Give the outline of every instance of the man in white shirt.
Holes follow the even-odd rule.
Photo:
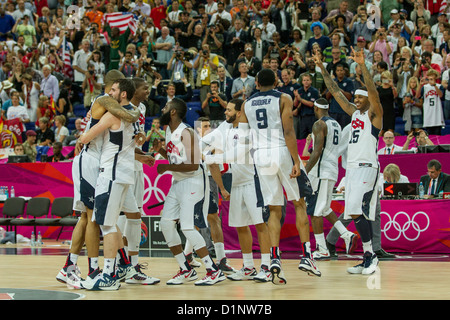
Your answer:
[[[209,25],[215,25],[218,18],[225,20],[227,20],[231,23],[232,22],[232,18],[230,13],[225,10],[225,6],[223,2],[218,2],[217,5],[217,12],[212,15]]]
[[[52,70],[51,66],[49,65],[45,65],[42,67],[43,77],[43,78],[40,84],[41,91],[45,96],[49,97],[53,97],[53,101],[57,101],[59,96],[60,91],[59,88],[59,83],[57,79],[54,75],[51,74]]]
[[[272,40],[272,34],[277,31],[276,28],[276,27],[272,22],[271,24],[269,16],[267,13],[263,15],[262,18],[263,23],[258,26],[261,30],[262,31],[261,38],[262,39],[271,42]]]
[[[91,54],[90,49],[90,44],[89,40],[85,39],[82,42],[82,47],[81,49],[76,51],[74,55],[73,61],[74,77],[74,81],[77,83],[81,83],[83,82],[85,78],[85,74],[88,68],[87,61]]]
[[[398,151],[401,151],[403,148],[394,144],[395,137],[392,131],[386,131],[383,136],[383,140],[385,143],[385,147],[378,150],[377,154],[380,155],[388,155],[393,154]]]
[[[143,0],[137,0],[133,10],[134,13],[138,13],[139,15],[149,17],[150,15],[151,10],[151,6],[148,4],[143,2]]]

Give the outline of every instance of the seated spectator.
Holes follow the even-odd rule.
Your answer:
[[[427,132],[421,129],[417,130],[419,131],[416,131],[409,133],[405,142],[402,149],[405,150],[409,150],[413,151],[417,153],[418,149],[417,146],[431,146],[435,144],[429,139],[428,134]],[[416,147],[412,147],[410,150],[409,147],[410,143],[413,138],[415,138],[415,140],[417,147]]]
[[[55,126],[55,142],[61,142],[64,146],[65,144],[65,140],[69,135],[69,131],[67,127],[65,126],[66,118],[62,115],[57,115],[54,122]]]
[[[36,146],[36,132],[32,130],[28,130],[27,132],[26,130],[26,140],[22,145],[24,150],[24,154],[28,155],[29,158],[31,162],[35,162],[37,153]]]
[[[69,145],[75,145],[77,140],[83,132],[84,130],[82,127],[82,118],[77,118],[75,121],[75,129],[71,131],[70,135],[66,138],[66,144]]]
[[[54,111],[51,109],[50,100],[47,96],[43,95],[40,95],[38,103],[38,107],[36,111],[37,117],[36,126],[39,126],[39,119],[45,116],[48,120],[49,125],[50,127],[53,123]]]
[[[7,110],[6,115],[7,120],[12,120],[18,118],[20,119],[22,123],[26,123],[30,122],[30,119],[27,110],[24,106],[20,104],[19,96],[19,92],[13,92],[11,98],[11,104]]]
[[[55,141],[52,146],[53,146],[53,153],[51,156],[47,157],[47,162],[58,162],[66,160],[66,157],[63,156],[62,153],[63,144],[61,142]]]
[[[447,173],[442,172],[442,167],[441,163],[437,160],[431,160],[427,165],[427,175],[422,176],[420,179],[420,183],[422,183],[424,187],[425,193],[425,198],[433,198],[437,197],[440,193],[445,192],[450,192],[450,175],[446,174]]]
[[[20,143],[16,143],[14,146],[13,150],[15,155],[24,155],[24,149],[22,144]]]
[[[39,127],[36,131],[37,136],[36,137],[36,141],[37,145],[42,146],[51,146],[55,139],[55,135],[53,131],[50,129],[49,124],[49,118],[45,117],[42,117],[38,119]]]
[[[394,144],[395,138],[395,137],[394,133],[390,131],[386,131],[383,136],[383,140],[385,143],[385,147],[381,148],[377,153],[379,155],[389,155],[393,154],[397,151],[399,151],[403,150],[403,148]]]
[[[405,176],[401,174],[400,169],[396,164],[391,163],[386,166],[384,170],[382,176],[383,174],[382,179],[387,183],[408,183],[409,179]]]

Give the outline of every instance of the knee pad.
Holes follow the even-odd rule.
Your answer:
[[[160,219],[160,226],[163,234],[167,243],[168,247],[173,247],[179,245],[181,245],[181,239],[176,228],[176,221],[164,219]]]
[[[114,226],[108,226],[102,225],[100,226],[103,236],[105,236],[109,234],[117,232],[118,230],[115,224]]]
[[[141,238],[141,219],[126,219],[126,222],[124,234],[127,240],[128,244],[128,250],[134,252],[139,251],[140,244]]]
[[[182,231],[185,236],[188,241],[189,239],[190,245],[194,248],[192,249],[197,250],[201,248],[206,246],[206,243],[204,239],[201,234],[197,230],[193,229],[188,229],[190,230],[182,230]]]

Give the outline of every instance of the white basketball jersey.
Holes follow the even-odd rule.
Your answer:
[[[362,113],[357,109],[353,114],[350,128],[348,149],[347,152],[347,168],[354,168],[364,166],[378,168],[378,157],[377,153],[378,145],[378,138],[380,130],[374,127],[371,122],[368,111]]]
[[[118,183],[129,184],[134,184],[134,166],[129,164],[134,162],[135,154],[135,143],[134,139],[135,133],[135,128],[134,123],[129,123],[121,120],[121,125],[119,129],[115,130],[106,130],[104,135],[102,152],[100,164],[100,174],[109,178],[109,179]],[[131,108],[131,104],[127,106]]]
[[[182,141],[182,133],[184,129],[193,130],[185,124],[181,123],[172,134],[170,127],[168,125],[166,132],[165,140],[166,144],[166,151],[168,160],[170,164],[179,164],[186,163],[187,159],[187,152]],[[174,180],[178,181],[201,174],[203,172],[200,166],[197,170],[189,172],[171,172]]]
[[[256,93],[247,100],[245,104],[245,112],[252,134],[252,143],[255,149],[269,149],[282,147],[286,146],[281,118],[280,107],[280,100],[282,93],[275,90],[268,90],[270,91]]]
[[[142,103],[141,103],[137,106],[140,111],[140,116],[138,120],[135,124],[136,134],[139,132],[145,132],[145,120],[146,108],[144,104]],[[138,171],[143,171],[143,164],[139,161],[135,160],[135,170]],[[135,146],[137,147],[142,150],[142,146]]]
[[[423,86],[423,97],[424,101],[423,106],[423,127],[427,127],[442,126],[445,124],[444,119],[441,98],[439,97],[435,87],[428,84]],[[441,90],[443,91],[443,87]]]
[[[102,147],[104,139],[104,133],[99,135],[94,138],[87,144],[83,146],[84,153],[85,152],[86,152],[90,155],[99,160],[100,160],[102,152]],[[86,132],[97,123],[98,123],[100,119],[95,119],[91,117],[86,125]],[[97,99],[102,97],[104,96],[108,96],[108,94],[103,94],[98,96],[97,96],[91,105],[91,109]]]
[[[327,126],[327,135],[324,142],[322,153],[317,163],[311,170],[309,174],[316,177],[320,179],[327,179],[337,181],[338,175],[338,162],[340,146],[339,146],[341,138],[341,127],[337,121],[330,117],[322,117],[321,120],[323,120]],[[313,146],[314,144],[314,134],[312,134]]]

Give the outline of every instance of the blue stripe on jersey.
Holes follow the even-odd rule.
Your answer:
[[[97,223],[97,224],[102,225],[104,224],[104,221],[109,200],[113,181],[109,182],[108,190],[106,193],[100,194],[95,197],[95,219]]]
[[[194,205],[194,225],[199,228],[206,228],[207,226],[204,217],[203,211],[203,207],[205,199],[203,196],[202,200],[201,200]],[[201,167],[203,180],[204,190],[203,194],[206,194],[206,177],[204,167],[200,164],[199,166]]]
[[[91,128],[96,124],[98,123],[100,119],[91,118],[90,121],[90,127],[88,128]]]
[[[371,130],[371,134],[377,139],[377,142],[379,138],[379,134],[381,130],[373,126],[373,123],[371,127],[372,128]]]

